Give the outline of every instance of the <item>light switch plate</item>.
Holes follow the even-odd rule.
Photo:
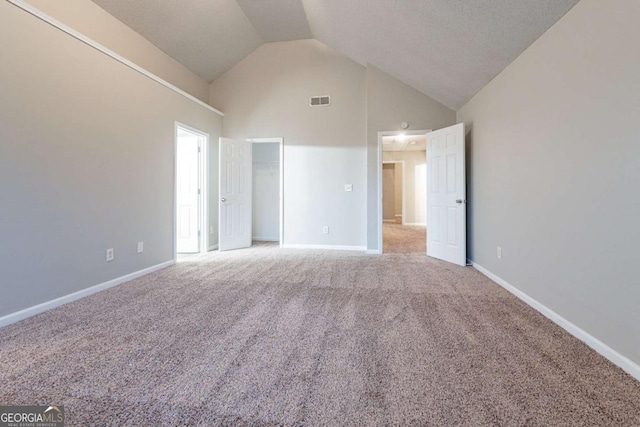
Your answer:
[[[137,253],[143,253],[144,251],[144,242],[138,242],[137,247]]]
[[[353,190],[353,185],[351,184],[345,184],[345,191],[348,192],[352,192]]]

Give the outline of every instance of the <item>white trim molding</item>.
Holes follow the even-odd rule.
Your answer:
[[[214,245],[209,246],[209,251],[213,251],[217,249],[218,249],[219,244],[218,246],[218,244],[214,244]]]
[[[298,244],[285,244],[281,247],[288,249],[308,249],[331,250],[355,251],[359,251],[366,252],[366,246],[355,246],[333,245],[320,245]]]
[[[254,236],[253,238],[252,236],[252,241],[271,242],[278,242],[280,241],[279,237],[260,237]]]
[[[67,34],[93,48],[99,51],[132,69],[164,86],[198,104],[203,107],[220,115],[225,116],[222,112],[216,109],[199,99],[188,93],[123,57],[88,37],[71,28],[22,0],[6,0],[10,3]]]
[[[625,356],[621,354],[590,334],[541,303],[480,265],[471,261],[472,266],[477,270],[527,304],[555,323],[569,333],[586,344],[598,353],[616,365],[636,379],[640,381],[640,366]]]
[[[0,317],[0,327],[6,326],[55,308],[101,291],[105,290],[165,268],[175,264],[174,259],[166,262],[113,279],[52,300]]]
[[[422,226],[426,227],[426,223],[405,223],[402,225],[413,226]]]

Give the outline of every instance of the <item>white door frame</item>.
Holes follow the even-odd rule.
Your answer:
[[[401,188],[402,194],[402,219],[401,224],[404,225],[405,223],[406,210],[406,206],[405,197],[406,191],[405,184],[406,186],[405,177],[405,160],[383,160],[383,164],[402,164],[402,190]]]
[[[179,129],[195,134],[202,139],[200,157],[200,169],[199,184],[201,191],[199,198],[199,227],[200,231],[199,242],[199,253],[203,253],[209,251],[209,211],[210,197],[208,185],[209,179],[209,163],[208,159],[209,153],[209,134],[190,126],[176,121],[174,125],[174,187],[173,210],[173,253],[174,261],[177,261],[177,195],[178,191],[177,186],[177,167],[178,133]]]
[[[372,253],[383,254],[383,205],[382,201],[383,191],[382,182],[383,148],[383,137],[387,136],[410,135],[425,135],[433,130],[429,129],[427,130],[385,131],[378,131],[378,179],[377,192],[378,212],[377,216],[378,234],[378,249],[375,251],[368,251],[368,253]],[[405,214],[403,206],[403,215]],[[426,246],[425,248],[425,254],[426,252]]]
[[[246,141],[253,143],[279,143],[279,198],[280,196],[279,205],[279,246],[283,248],[284,242],[284,137],[274,137],[270,138],[250,138]]]

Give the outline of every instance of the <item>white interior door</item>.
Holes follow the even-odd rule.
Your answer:
[[[220,199],[219,206],[219,251],[250,247],[252,242],[252,159],[251,142],[242,141],[225,138],[220,138],[220,178],[219,182],[220,188],[219,195]]]
[[[465,141],[464,124],[462,123],[450,127],[434,131],[427,134],[427,210],[427,255],[460,265],[466,265],[466,192],[465,169]]]
[[[197,253],[200,249],[200,205],[200,141],[200,137],[194,136],[179,136],[177,143],[177,166],[176,175],[177,185],[176,252],[181,253]]]

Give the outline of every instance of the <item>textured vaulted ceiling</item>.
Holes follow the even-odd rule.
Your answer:
[[[575,4],[578,0],[228,0],[92,0],[97,4],[142,35],[205,80],[211,82],[265,42],[314,38],[363,65],[372,64],[409,85],[454,109],[458,109],[513,60]]]

